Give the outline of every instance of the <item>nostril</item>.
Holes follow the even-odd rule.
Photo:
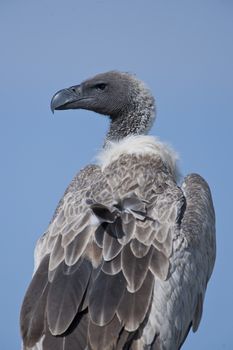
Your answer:
[[[75,86],[77,85],[73,86],[72,85],[69,89],[68,88],[69,92],[77,94],[81,93],[80,92],[80,85]]]

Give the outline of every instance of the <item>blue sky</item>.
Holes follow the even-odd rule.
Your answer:
[[[65,111],[52,115],[49,108],[51,97],[55,91],[77,83],[97,73],[113,69],[134,72],[150,86],[157,100],[157,119],[151,133],[170,143],[179,153],[182,174],[197,172],[204,176],[211,186],[217,217],[217,259],[215,269],[207,291],[203,317],[198,333],[190,334],[183,348],[187,350],[206,349],[233,349],[232,329],[233,295],[232,253],[233,237],[231,231],[232,205],[233,91],[233,2],[229,0],[169,0],[126,1],[100,0],[93,1],[29,0],[2,0],[0,6],[0,34],[1,52],[0,61],[1,131],[0,144],[1,160],[1,263],[0,316],[1,334],[0,349],[20,349],[20,340],[18,328],[18,317],[21,302],[32,273],[34,245],[38,237],[43,233],[64,190],[76,172],[91,161],[102,144],[108,123],[107,119],[86,111]]]

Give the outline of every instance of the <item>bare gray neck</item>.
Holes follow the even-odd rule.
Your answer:
[[[151,127],[154,121],[155,117],[155,112],[154,101],[152,98],[147,101],[144,101],[143,105],[137,104],[130,110],[125,111],[121,114],[110,118],[110,125],[109,130],[106,136],[104,146],[110,141],[118,141],[130,135],[140,135],[147,134]]]

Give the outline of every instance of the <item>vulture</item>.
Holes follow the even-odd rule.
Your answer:
[[[95,163],[84,167],[72,180],[59,203],[47,230],[37,242],[35,250],[35,267],[33,277],[23,301],[20,316],[20,325],[24,350],[128,350],[177,350],[181,348],[191,328],[195,332],[200,324],[206,288],[213,269],[215,258],[215,215],[210,190],[206,181],[198,174],[190,174],[180,182],[176,154],[170,147],[155,137],[147,135],[155,118],[155,101],[146,85],[132,74],[116,71],[99,74],[77,85],[60,90],[52,97],[51,110],[84,109],[108,116],[110,125],[102,148]]]

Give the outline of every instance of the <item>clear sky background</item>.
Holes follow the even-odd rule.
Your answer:
[[[1,178],[1,229],[0,346],[1,350],[18,350],[20,346],[18,321],[21,302],[32,273],[33,265],[33,252],[36,241],[46,228],[56,206],[66,187],[79,169],[93,160],[96,153],[101,146],[108,124],[107,119],[86,111],[65,111],[52,114],[49,105],[53,92],[77,83],[97,73],[115,69],[133,72],[150,86],[157,101],[157,119],[151,133],[170,143],[179,153],[182,174],[197,172],[204,176],[211,187],[217,216],[217,260],[213,275],[208,287],[201,326],[196,334],[190,334],[183,350],[212,349],[233,350],[233,284],[232,259],[233,253],[232,212],[233,92],[233,0],[149,0],[145,1],[127,0],[48,0],[0,0],[0,90],[1,112],[0,144]]]

